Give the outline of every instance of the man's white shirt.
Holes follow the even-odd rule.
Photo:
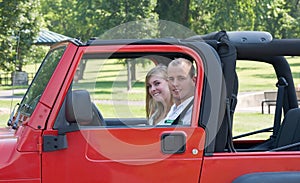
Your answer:
[[[174,103],[170,110],[165,119],[159,122],[157,125],[171,125],[172,123],[182,112],[193,99],[194,98],[193,96],[187,99],[179,105],[177,107]],[[192,109],[193,105],[192,104],[188,110],[187,110],[185,114],[181,119],[182,123],[180,124],[186,125],[190,125],[191,123]]]

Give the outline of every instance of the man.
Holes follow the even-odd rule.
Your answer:
[[[168,76],[168,82],[171,93],[174,101],[174,105],[171,108],[164,121],[161,122],[157,125],[177,125],[175,124],[189,125],[191,124],[192,106],[193,102],[195,87],[196,78],[195,75],[195,70],[193,66],[192,62],[184,58],[178,58],[170,62],[167,70]]]

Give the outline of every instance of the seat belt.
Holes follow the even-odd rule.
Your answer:
[[[226,99],[226,112],[227,118],[228,128],[227,143],[228,148],[230,152],[236,152],[236,151],[233,144],[232,133],[232,127],[231,112],[231,104],[229,99],[227,97]]]
[[[278,133],[280,127],[281,121],[282,111],[283,103],[285,88],[286,86],[287,88],[288,84],[285,78],[284,77],[280,77],[277,82],[276,87],[278,87],[278,92],[276,102],[275,116],[274,117],[273,133],[271,137],[271,139],[273,138],[275,139]]]
[[[194,99],[192,99],[189,103],[180,114],[181,115],[177,116],[177,118],[173,121],[171,125],[179,125],[177,124],[182,125],[182,121],[181,120],[185,115],[189,108],[192,106]]]

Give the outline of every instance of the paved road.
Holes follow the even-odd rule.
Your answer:
[[[26,91],[26,89],[16,89],[14,90],[0,90],[0,99],[5,99],[9,100],[14,99],[22,99],[22,93],[23,95]]]
[[[0,114],[7,114],[11,113],[12,109],[11,105],[15,105],[16,103],[20,102],[22,98],[22,93],[23,95],[26,91],[26,89],[16,89],[14,90],[0,90],[0,100],[7,100],[11,102],[11,104],[4,107],[0,107]]]

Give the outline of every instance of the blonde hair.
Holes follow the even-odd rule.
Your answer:
[[[163,103],[155,101],[152,97],[149,92],[148,83],[150,79],[153,75],[157,75],[161,76],[161,78],[167,81],[168,77],[167,72],[167,66],[163,65],[160,64],[150,70],[147,74],[145,78],[146,90],[146,117],[149,119],[151,115],[155,115],[153,116],[153,120],[154,124],[158,122],[158,120],[165,116],[170,109],[173,103],[169,104],[166,106],[167,108],[164,107]],[[172,102],[172,97],[171,100]]]

